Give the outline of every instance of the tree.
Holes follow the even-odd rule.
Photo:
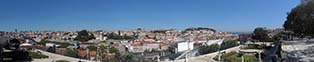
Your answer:
[[[284,24],[283,26],[285,29],[286,30],[292,31],[296,34],[294,35],[301,36],[314,36],[314,25],[313,27],[314,23],[314,1],[312,0],[302,0],[302,3],[300,4],[296,7],[292,9],[290,13],[288,13],[287,19]]]
[[[237,41],[229,40],[228,41],[224,41],[221,45],[221,50],[227,49],[233,47],[238,46],[239,45]]]
[[[112,53],[119,53],[119,50],[117,48],[111,47],[110,49],[109,47],[109,52]]]
[[[115,55],[116,53],[115,58],[111,59],[110,58],[108,62],[121,62],[120,59],[121,61],[120,57],[121,59],[119,51],[117,48],[111,47],[109,49],[110,54],[111,53],[115,53]]]
[[[130,54],[126,54],[125,56],[124,54],[124,59],[126,59],[128,61],[132,61],[133,57],[134,56]]]
[[[200,49],[200,54],[205,54],[214,52],[218,51],[219,47],[219,45],[217,44],[213,44],[209,46],[201,46]]]
[[[268,33],[266,29],[267,28],[265,28],[257,27],[259,28],[255,28],[252,38],[256,40],[263,41],[272,41],[270,37],[269,38]]]
[[[73,40],[82,41],[80,42],[85,42],[89,40],[95,39],[94,35],[90,33],[86,30],[81,30],[83,31],[79,31],[77,37]]]
[[[95,46],[88,46],[87,48],[92,51],[96,51],[97,49],[97,47]]]

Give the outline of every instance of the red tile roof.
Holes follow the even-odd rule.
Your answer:
[[[82,56],[86,56],[87,55],[87,51],[85,50],[79,50],[79,55]],[[90,56],[96,56],[96,51],[89,51]]]

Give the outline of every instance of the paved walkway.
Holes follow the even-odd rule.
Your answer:
[[[215,53],[211,53],[203,55],[192,57],[187,58],[187,61],[185,59],[181,59],[172,61],[160,61],[162,62],[216,62],[216,61],[212,59],[219,54],[217,53],[219,52],[213,52]],[[225,51],[227,53],[232,51],[236,51],[240,50],[240,46],[235,46],[237,47],[228,48],[230,49],[222,50]]]
[[[80,59],[70,57],[61,55],[48,52],[40,50],[37,51],[39,51],[43,54],[49,56],[49,58],[43,59],[35,59],[31,62],[51,62],[59,60],[66,60],[72,62],[78,62]],[[82,60],[80,61],[89,62],[93,62],[95,61]]]

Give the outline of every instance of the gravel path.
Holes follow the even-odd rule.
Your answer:
[[[40,50],[37,51],[39,51],[43,54],[49,56],[49,58],[43,59],[35,59],[31,62],[53,62],[59,60],[66,60],[72,62],[78,62],[80,59],[70,57],[61,55],[48,52]],[[82,60],[81,61],[89,62],[93,62],[95,61]]]

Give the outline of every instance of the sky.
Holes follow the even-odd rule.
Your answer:
[[[0,0],[0,31],[14,31],[15,29],[22,30],[80,30],[84,29],[91,30],[124,30],[140,28],[149,29],[166,29],[170,28],[179,29],[183,29],[191,27],[204,27],[213,28],[217,30],[223,31],[234,32],[242,32],[253,31],[257,27],[277,28],[281,28],[286,18],[288,12],[301,2],[298,0]]]

